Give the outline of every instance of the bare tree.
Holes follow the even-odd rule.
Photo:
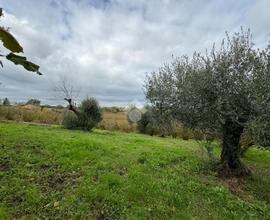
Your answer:
[[[65,77],[60,77],[60,79],[59,81],[55,87],[55,91],[58,97],[59,98],[64,100],[68,102],[68,109],[72,111],[77,115],[79,114],[76,108],[75,100],[79,97],[80,91],[81,89],[73,83],[70,81]]]

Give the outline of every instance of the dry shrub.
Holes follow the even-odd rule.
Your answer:
[[[61,124],[62,118],[62,114],[63,110],[58,111],[60,110],[54,111],[53,109],[27,105],[28,106],[0,106],[0,119],[3,120],[11,120],[28,122],[32,122],[50,124]]]
[[[62,111],[56,111],[53,109],[45,108],[41,110],[43,111],[38,112],[36,120],[36,122],[40,123],[51,124],[61,124],[62,120],[63,109]]]
[[[13,108],[10,106],[7,107],[7,112],[5,116],[5,119],[8,120],[20,121],[21,116],[21,112],[20,109],[16,108]]]
[[[186,127],[180,123],[176,121],[170,120],[172,121],[165,122],[163,119],[163,122],[155,119],[151,114],[151,112],[146,113],[142,115],[142,120],[138,122],[138,130],[139,132],[144,134],[162,136],[162,137],[167,136],[171,136],[174,138],[180,138],[184,140],[194,139],[196,140],[200,140],[204,139],[204,134],[202,131],[198,130],[193,130],[189,128]]]
[[[33,122],[36,116],[35,117],[35,113],[34,115],[33,112],[29,110],[24,110],[22,114],[22,120],[25,122]]]
[[[179,130],[180,132],[179,133],[179,137],[183,139],[183,140],[187,140],[191,139],[193,135],[191,130],[187,128],[183,127],[182,126]]]
[[[98,128],[101,129],[112,131],[134,132],[137,130],[137,125],[135,124],[130,124],[127,119],[127,112],[122,111],[118,111],[115,113],[110,111],[108,112],[104,110],[103,111],[103,120],[98,124]]]
[[[194,139],[199,140],[203,139],[203,133],[197,130],[193,130],[188,128],[184,126],[180,123],[174,123],[174,124],[171,128],[169,132],[168,130],[169,135],[170,135],[175,138],[180,138],[184,140]]]
[[[5,120],[6,118],[6,116],[8,112],[8,107],[1,105],[0,106],[0,118],[1,120]]]

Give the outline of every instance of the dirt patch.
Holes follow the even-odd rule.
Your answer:
[[[259,175],[253,176],[246,178],[238,178],[234,177],[228,178],[219,178],[218,176],[200,175],[200,178],[201,182],[209,186],[215,186],[217,185],[222,186],[229,190],[232,194],[233,195],[243,200],[248,201],[249,201],[255,198],[260,201],[264,201],[269,204],[270,202],[270,190],[269,183],[269,178],[264,178],[263,174],[261,173],[265,173],[265,172],[269,174],[269,171],[268,171],[264,169],[262,171],[259,167],[260,172]]]
[[[21,107],[22,109],[31,110],[38,110],[41,108],[39,107],[34,105],[28,104],[25,105]]]
[[[0,163],[0,171],[6,171],[10,170],[11,166],[9,164],[5,163]]]
[[[222,179],[221,181],[224,186],[229,189],[230,192],[235,195],[241,198],[245,198],[247,196],[245,192],[244,181],[243,179],[239,178],[230,178],[226,179]]]
[[[126,176],[128,174],[128,170],[127,167],[120,167],[116,168],[117,175],[118,174],[121,176]]]
[[[105,220],[114,219],[119,219],[119,215],[118,214],[114,212],[113,214],[109,212],[111,211],[107,209],[109,208],[107,207],[106,207],[101,203],[100,202],[102,201],[94,201],[90,206],[91,211],[92,213],[90,217],[89,215],[89,219]],[[108,217],[112,215],[114,216],[112,217]]]
[[[81,173],[75,172],[61,172],[63,173],[58,172],[54,172],[47,175],[42,175],[38,181],[37,181],[40,186],[41,184],[41,188],[43,192],[52,191],[61,191],[65,189],[66,188],[73,189],[78,187],[80,181]]]
[[[248,200],[249,194],[246,190],[246,184],[244,179],[242,178],[230,177],[232,178],[221,178],[217,176],[216,176],[212,178],[208,178],[211,176],[205,175],[201,175],[200,178],[203,183],[207,185],[220,185],[228,189],[233,195],[238,197],[244,200]]]
[[[54,167],[48,164],[41,164],[39,167],[39,169],[43,171],[43,172],[46,171],[47,171],[54,168]]]
[[[109,219],[106,212],[103,210],[99,210],[96,215],[97,220],[105,220]]]

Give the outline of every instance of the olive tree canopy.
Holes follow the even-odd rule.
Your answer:
[[[157,108],[189,127],[202,129],[222,140],[222,150],[219,168],[219,173],[226,176],[231,175],[242,176],[250,174],[250,170],[240,161],[240,148],[239,143],[240,137],[246,127],[257,120],[261,120],[262,116],[266,117],[269,113],[270,93],[269,62],[270,58],[269,49],[262,52],[253,49],[250,31],[243,31],[230,36],[226,33],[226,37],[222,42],[221,47],[216,50],[215,45],[209,54],[203,55],[196,53],[190,58],[186,56],[175,59],[173,63],[164,67],[160,68],[158,72],[154,72],[148,75],[145,84],[145,94],[150,103]]]

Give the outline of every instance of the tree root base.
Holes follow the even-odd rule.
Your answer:
[[[251,170],[249,168],[239,161],[237,164],[237,166],[233,166],[233,167],[229,165],[228,161],[223,161],[225,162],[220,162],[217,167],[217,171],[219,176],[222,177],[247,177],[252,175]]]

